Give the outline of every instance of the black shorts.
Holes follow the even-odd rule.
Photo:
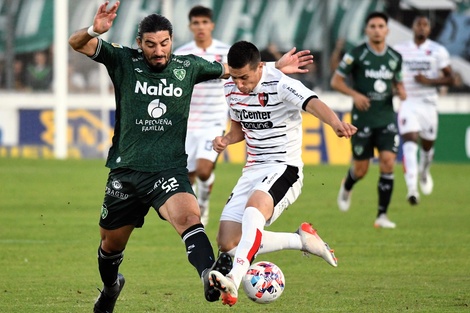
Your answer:
[[[393,123],[384,127],[376,128],[369,128],[367,127],[359,129],[355,135],[351,138],[352,152],[354,160],[366,160],[374,157],[374,147],[379,151],[390,151],[394,153],[398,153],[399,141],[399,137],[396,125]]]
[[[140,228],[144,223],[144,218],[152,206],[163,220],[158,210],[173,194],[184,192],[194,194],[194,192],[188,178],[188,173],[186,168],[179,168],[167,170],[159,172],[141,172],[125,168],[119,168],[113,169],[109,172],[108,179],[106,186],[104,201],[101,210],[101,215],[99,224],[102,228],[110,230],[119,228],[128,225],[133,225]]]

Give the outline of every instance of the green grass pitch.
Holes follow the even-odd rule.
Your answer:
[[[248,300],[240,289],[239,302],[232,308],[204,301],[201,281],[187,260],[183,242],[169,224],[160,220],[154,211],[150,211],[143,228],[135,231],[130,240],[121,269],[126,278],[126,285],[116,305],[115,313],[142,312],[417,312],[470,312],[470,164],[436,164],[432,167],[435,186],[433,195],[421,197],[420,205],[412,207],[405,201],[406,191],[401,166],[396,166],[394,194],[389,212],[389,218],[398,224],[395,230],[375,229],[377,166],[372,166],[367,176],[354,189],[351,211],[344,213],[336,208],[336,196],[339,184],[348,167],[323,165],[305,167],[303,193],[295,204],[291,206],[269,230],[295,231],[302,221],[311,222],[323,238],[336,252],[339,262],[338,268],[333,268],[317,257],[304,258],[299,251],[285,251],[258,256],[257,261],[268,260],[280,266],[286,277],[286,288],[280,299],[270,305],[258,305]],[[95,254],[99,243],[98,221],[107,173],[103,160],[44,160],[0,159],[0,312],[17,313],[22,312],[90,312],[101,285]],[[240,174],[241,166],[220,163],[216,170],[216,178],[211,205],[211,217],[207,232],[214,246],[219,214]]]

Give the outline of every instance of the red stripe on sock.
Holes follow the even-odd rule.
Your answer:
[[[248,261],[251,262],[253,261],[255,255],[258,251],[260,247],[261,243],[262,236],[262,232],[258,229],[257,228],[255,239],[253,245],[250,250],[247,256]]]

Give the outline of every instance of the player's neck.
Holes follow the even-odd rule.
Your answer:
[[[415,37],[414,42],[416,45],[417,46],[419,47],[421,45],[426,41],[426,38],[422,39],[420,38],[416,38]]]
[[[384,51],[386,47],[386,43],[384,42],[382,42],[378,43],[369,41],[368,44],[371,49],[378,54],[380,54]]]
[[[196,40],[195,42],[197,47],[201,48],[201,49],[205,50],[212,45],[212,38],[207,38],[209,39],[201,40]]]

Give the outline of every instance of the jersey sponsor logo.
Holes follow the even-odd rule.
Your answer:
[[[386,128],[388,132],[397,133],[398,129],[397,131],[397,125],[396,127],[395,123],[391,123],[387,125],[387,128]]]
[[[121,190],[123,188],[122,183],[118,180],[113,180],[111,186],[112,184],[112,187],[116,190]]]
[[[106,186],[105,191],[106,195],[117,198],[122,200],[126,200],[129,196],[129,194],[123,193],[117,190],[114,190]]]
[[[173,72],[175,76],[178,80],[183,81],[185,77],[186,73],[186,70],[182,69],[174,69]]]
[[[267,105],[269,98],[269,97],[268,93],[261,93],[259,94],[258,95],[258,99],[260,103],[263,107]]]
[[[122,49],[123,47],[123,46],[117,43],[111,43],[111,44],[113,47]]]
[[[273,124],[271,121],[268,121],[264,122],[241,122],[241,123],[245,129],[258,130],[266,129],[270,129],[273,128]]]
[[[135,90],[135,94],[141,93],[145,95],[164,96],[170,96],[181,97],[183,92],[182,88],[178,87],[175,88],[173,84],[167,85],[167,79],[160,79],[161,83],[158,84],[158,86],[149,85],[145,82],[136,81]]]
[[[167,106],[158,99],[154,99],[148,106],[148,112],[151,117],[155,118],[159,118],[165,114],[167,110]]]
[[[303,96],[300,94],[293,88],[286,85],[281,86],[285,89],[289,91],[295,96],[301,100],[304,100],[304,96]]]
[[[164,126],[172,126],[172,122],[170,119],[164,118],[163,119],[159,118],[160,119],[137,119],[135,120],[135,124],[141,126],[141,130],[142,132],[153,131],[162,131],[166,130]]]
[[[431,70],[431,65],[429,61],[421,60],[423,61],[417,60],[407,60],[409,61],[404,61],[404,65],[408,70],[413,71],[418,71],[416,72],[422,71],[426,71]]]
[[[382,93],[386,91],[387,89],[387,85],[383,80],[379,79],[374,82],[374,90],[379,93]]]
[[[365,127],[362,131],[358,131],[357,134],[358,137],[361,138],[367,138],[371,136],[370,128],[369,127]]]
[[[255,119],[260,120],[258,119],[265,120],[270,119],[271,117],[271,112],[257,111],[237,110],[235,112],[237,116],[240,120],[244,120],[251,119],[251,120]]]
[[[139,73],[142,73],[144,71],[139,68],[135,68],[134,70]]]
[[[387,67],[386,69],[385,65],[381,65],[380,70],[368,69],[365,70],[365,76],[366,78],[381,79],[389,80],[393,78],[393,72],[391,72]]]

